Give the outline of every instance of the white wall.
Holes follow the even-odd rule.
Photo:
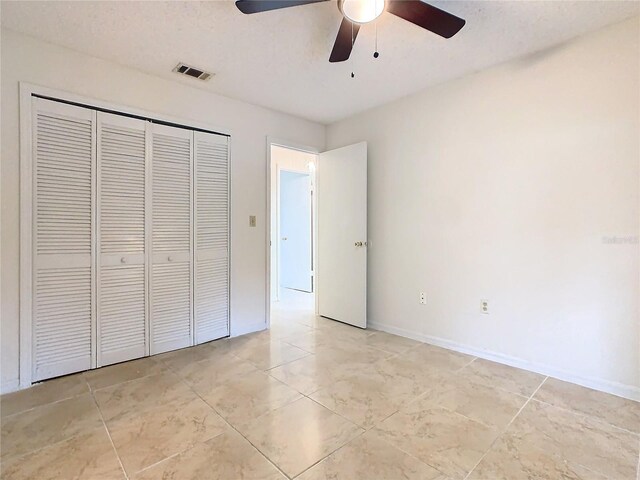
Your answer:
[[[322,149],[325,139],[325,126],[209,93],[203,90],[151,76],[126,67],[33,39],[9,30],[2,29],[1,113],[2,131],[1,196],[1,256],[1,387],[3,392],[16,387],[18,382],[19,306],[19,145],[18,81],[24,81],[122,105],[215,125],[232,130],[232,236],[232,264],[231,333],[236,334],[265,327],[266,282],[265,271],[267,152],[267,135]],[[258,217],[257,228],[249,228],[248,216],[252,214]]]
[[[640,399],[640,286],[639,281],[640,183],[639,20],[635,18],[538,54],[451,82],[329,126],[327,136],[328,149],[364,140],[369,144],[369,248],[368,309],[372,326],[464,350]],[[480,315],[480,299],[489,299],[490,315]],[[418,305],[419,291],[427,292],[427,306]],[[608,236],[619,236],[623,244],[607,244]]]

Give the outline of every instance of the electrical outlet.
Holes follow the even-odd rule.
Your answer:
[[[249,218],[249,226],[252,227],[256,227],[256,216],[254,215],[250,215]]]
[[[424,292],[420,292],[419,296],[419,300],[420,304],[426,305],[424,304],[428,303],[426,301],[426,294]]]
[[[489,305],[488,300],[484,299],[481,299],[481,306],[480,304],[482,314],[489,314]]]

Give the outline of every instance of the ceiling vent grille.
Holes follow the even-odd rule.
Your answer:
[[[204,81],[209,80],[214,74],[210,73],[194,67],[187,65],[183,63],[179,63],[173,70],[174,72],[185,75]]]

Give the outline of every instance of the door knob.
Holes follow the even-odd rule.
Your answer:
[[[285,241],[287,240],[287,237],[282,237],[282,240]]]
[[[355,246],[357,247],[361,247],[363,246],[363,242],[359,241],[360,242],[355,242]]]

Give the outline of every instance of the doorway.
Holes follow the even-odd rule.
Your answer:
[[[315,297],[316,201],[315,194],[317,153],[274,144],[270,147],[271,197],[270,219],[271,227],[270,250],[271,262],[270,283],[271,323],[299,320],[301,316],[315,316]]]

